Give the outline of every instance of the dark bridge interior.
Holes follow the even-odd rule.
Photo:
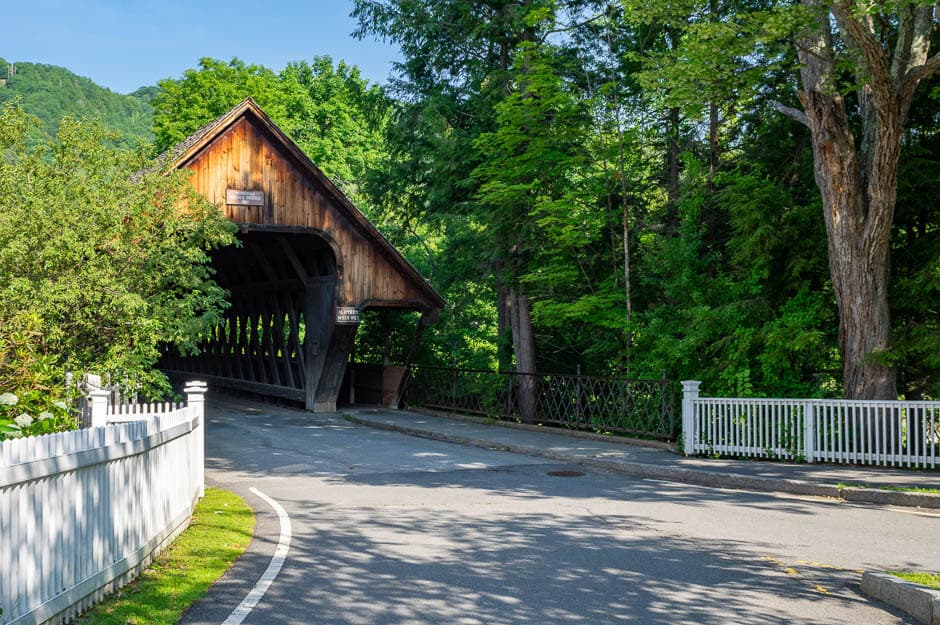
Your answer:
[[[231,246],[216,253],[213,259],[217,282],[230,292],[231,307],[203,345],[200,356],[185,357],[168,352],[161,364],[169,373],[196,374],[216,385],[304,402],[309,381],[323,384],[322,374],[331,371],[326,358],[332,338],[344,342],[351,341],[356,326],[333,326],[334,293],[337,277],[334,255],[328,243],[317,234],[305,233],[246,231],[239,236],[241,246]]]

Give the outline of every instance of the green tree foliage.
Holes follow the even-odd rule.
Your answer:
[[[0,302],[0,389],[22,396],[61,387],[66,370],[98,372],[137,386],[148,396],[167,389],[164,376],[152,368],[164,343],[190,351],[201,334],[219,320],[225,294],[212,280],[208,251],[233,242],[233,228],[218,210],[193,193],[184,176],[143,169],[148,164],[141,154],[113,147],[113,136],[96,124],[62,118],[57,137],[31,146],[26,139],[41,122],[14,103],[7,103],[0,117]]]
[[[815,20],[815,13],[768,2],[685,1],[675,2],[416,2],[364,0],[355,4],[363,35],[376,35],[400,44],[404,58],[392,85],[403,98],[388,127],[389,157],[369,187],[376,204],[412,227],[433,232],[429,255],[445,294],[461,303],[443,315],[442,327],[486,329],[475,344],[461,344],[445,331],[432,330],[423,357],[447,364],[452,357],[475,365],[494,357],[499,306],[473,305],[500,296],[501,280],[514,272],[531,296],[539,370],[571,371],[578,364],[587,372],[704,379],[711,393],[809,396],[842,394],[839,325],[810,132],[777,112],[795,108],[799,65],[792,39]],[[940,371],[937,360],[938,216],[928,198],[940,160],[932,129],[939,106],[928,87],[919,91],[904,142],[891,276],[893,334],[892,361],[897,364],[904,393],[914,398],[940,395]]]
[[[885,34],[875,42],[886,55],[922,3],[874,3],[846,13],[852,2],[784,3],[760,0],[597,1],[591,0],[356,0],[361,37],[376,36],[399,44],[403,57],[386,90],[366,83],[355,69],[323,57],[290,64],[280,73],[239,61],[205,60],[180,78],[134,94],[156,104],[156,141],[165,149],[248,96],[254,97],[325,172],[337,181],[444,296],[448,304],[421,344],[417,362],[505,368],[519,363],[510,334],[513,296],[530,306],[537,369],[602,374],[703,379],[707,393],[782,396],[837,396],[845,394],[837,302],[810,129],[789,117],[799,117],[805,62],[794,42],[824,22],[839,41],[830,89],[840,89],[849,128],[861,146],[872,64],[842,31],[848,16]],[[915,94],[903,132],[895,214],[890,232],[890,349],[877,353],[878,365],[896,368],[899,392],[910,398],[940,397],[940,213],[931,197],[940,173],[940,142],[936,141],[940,79],[928,77]],[[0,340],[0,352],[25,354],[28,370],[0,361],[0,374],[36,385],[59,374],[62,352],[76,359],[82,348],[63,344],[48,315],[11,290],[22,313]],[[359,334],[361,360],[398,360],[409,350],[415,316],[368,314]],[[56,310],[89,345],[96,334],[63,303]],[[131,314],[140,301],[122,298],[120,306],[97,300],[81,306]],[[36,238],[71,230],[57,212]],[[185,345],[191,324],[161,335]],[[33,253],[28,248],[4,245],[1,256]],[[36,162],[51,162],[57,150],[47,145]],[[8,164],[32,154],[8,148]],[[171,262],[172,280],[192,277]],[[135,345],[108,359],[147,352]],[[211,322],[212,297],[207,297],[202,319]],[[4,183],[0,197],[15,198],[15,188]],[[111,240],[124,240],[112,223]],[[831,8],[841,19],[821,19]]]
[[[40,119],[42,123],[41,128],[48,135],[55,135],[58,130],[60,120],[66,116],[94,118],[99,120],[104,126],[120,135],[120,141],[127,144],[152,142],[152,107],[145,87],[129,95],[118,94],[97,85],[87,78],[77,76],[65,68],[40,64],[23,62],[15,64],[16,71],[0,89],[0,104],[17,99],[24,110]],[[0,77],[6,77],[8,70],[8,62],[0,58]],[[32,140],[38,140],[37,134]]]
[[[222,61],[206,57],[200,60],[198,69],[187,69],[181,79],[166,79],[159,82],[160,92],[155,96],[153,121],[157,151],[163,151],[180,142],[199,128],[222,114],[247,97],[252,97],[275,120],[282,120],[284,116],[284,106],[278,86],[278,77],[272,70],[258,65],[249,65],[236,58],[227,63]]]

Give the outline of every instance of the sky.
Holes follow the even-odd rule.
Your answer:
[[[0,0],[0,58],[15,62],[35,62],[64,67],[118,93],[128,93],[164,78],[176,78],[206,55],[227,61],[236,56],[248,63],[263,65],[278,71],[292,60],[309,60],[323,54],[359,67],[365,79],[383,84],[391,72],[391,63],[400,58],[396,47],[371,39],[359,41],[351,35],[357,24],[351,16],[352,0],[326,0],[253,2],[246,0],[125,0]]]

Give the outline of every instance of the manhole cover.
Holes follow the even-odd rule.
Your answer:
[[[555,471],[549,471],[548,474],[549,476],[558,477],[580,477],[585,475],[584,472],[572,470],[557,470]]]

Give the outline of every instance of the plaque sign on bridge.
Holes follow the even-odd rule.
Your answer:
[[[228,188],[226,190],[226,204],[234,206],[264,206],[265,202],[264,192],[260,190],[243,190]]]

